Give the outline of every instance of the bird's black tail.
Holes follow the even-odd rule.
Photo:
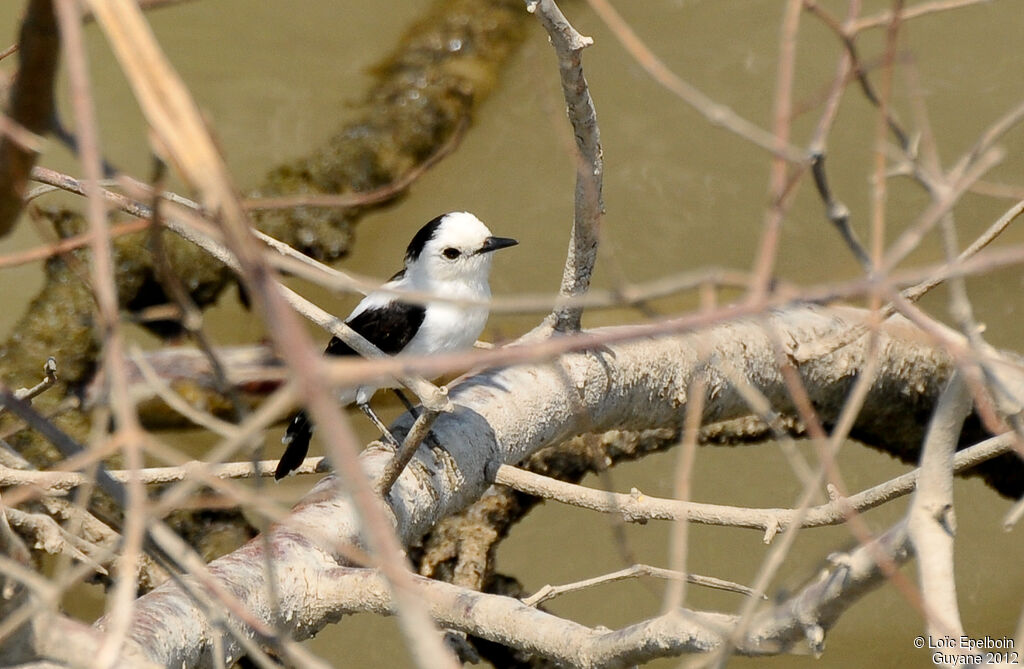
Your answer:
[[[304,410],[300,410],[291,421],[282,440],[286,447],[275,471],[275,480],[280,480],[298,467],[306,457],[313,429],[312,423]]]

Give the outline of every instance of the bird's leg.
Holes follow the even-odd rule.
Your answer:
[[[408,412],[412,414],[414,418],[419,418],[420,413],[419,411],[399,388],[393,388],[393,391],[405,407]]]
[[[378,429],[387,445],[394,450],[398,450],[399,446],[398,442],[384,423],[380,419],[372,409],[367,401],[366,403],[357,403],[358,406]]]
[[[424,440],[431,449],[437,449],[444,450],[442,446],[435,436],[432,430],[429,431]]]
[[[413,415],[414,419],[418,419],[420,416],[420,412],[410,401],[400,389],[394,387],[393,391],[404,405],[409,413]],[[425,440],[431,448],[442,448],[434,435],[432,431],[427,434]]]

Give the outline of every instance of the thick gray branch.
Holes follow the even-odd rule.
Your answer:
[[[705,423],[749,414],[749,409],[730,379],[740,374],[782,412],[790,409],[785,383],[775,364],[774,333],[794,360],[801,347],[856,326],[867,316],[860,310],[802,307],[721,325],[702,332],[616,342],[592,351],[566,354],[548,362],[527,363],[474,375],[452,386],[453,413],[440,415],[432,430],[445,450],[422,448],[398,480],[387,500],[398,537],[410,546],[442,518],[466,507],[487,490],[497,465],[517,463],[538,450],[581,432],[614,428],[635,429],[678,424],[682,419],[693,374],[705,374]],[[274,528],[268,544],[257,540],[210,564],[210,571],[247,606],[253,619],[282,626],[299,639],[308,636],[337,618],[342,609],[317,587],[326,570],[338,566],[337,547],[362,543],[356,512],[331,475],[320,482],[294,511],[285,526]],[[917,330],[896,318],[882,327],[876,381],[868,395],[860,421],[870,422],[912,401],[933,402],[932,384],[949,376],[950,362],[945,354],[926,345]],[[131,640],[163,665],[208,666],[215,630],[191,600],[176,585],[168,584],[137,600]],[[829,355],[798,365],[808,393],[823,417],[835,416],[844,402],[849,385],[864,363],[865,343],[856,342]],[[275,607],[268,596],[261,556],[267,545],[274,554],[278,603]],[[379,475],[391,455],[372,448],[361,456],[362,466],[373,476]],[[787,635],[795,629],[792,622],[773,620],[770,626]],[[224,639],[227,655],[233,659],[240,652],[234,640]],[[1020,397],[1024,374],[1006,380]],[[716,370],[715,360],[726,361],[733,371],[728,377]],[[710,366],[697,351],[712,355]]]

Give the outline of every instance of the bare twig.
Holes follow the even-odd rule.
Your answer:
[[[441,412],[423,408],[405,437],[399,449],[388,463],[376,483],[377,489],[382,497],[386,497],[397,479],[408,464],[423,441],[429,436],[431,427]]]
[[[1015,220],[1024,212],[1024,199],[1013,206],[991,225],[967,248],[959,254],[954,262],[944,265],[948,269],[923,273],[926,278],[900,291],[901,297],[910,302],[915,302],[936,287],[942,284],[953,275],[965,276],[973,273],[967,272],[951,274],[948,270],[961,266],[996,239]],[[808,359],[821,356],[838,349],[863,336],[868,330],[864,324],[844,333],[834,340],[823,340],[816,345],[799,353],[800,359]],[[896,305],[890,301],[879,310],[879,318],[888,319],[897,312]]]
[[[813,652],[822,652],[826,630],[832,627],[855,600],[891,578],[892,568],[907,561],[910,556],[905,523],[899,523],[872,541],[844,554],[834,554],[829,557],[830,567],[819,573],[816,579],[776,606],[757,614],[752,620],[744,638],[748,640],[772,640],[784,647],[803,642],[808,644]]]
[[[811,166],[815,184],[826,209],[826,217],[836,226],[847,245],[853,253],[865,271],[870,271],[872,266],[871,258],[850,225],[850,212],[847,206],[840,201],[834,199],[829,185],[825,168],[825,155],[820,152],[814,152],[811,158]]]
[[[949,172],[949,180],[954,182],[958,180],[980,159],[993,147],[994,143],[1006,133],[1024,120],[1024,102],[1021,102],[998,119],[985,130],[973,146],[967,151],[963,155]]]
[[[37,154],[41,152],[44,146],[45,141],[43,137],[18,124],[6,115],[0,114],[0,133],[26,152],[33,154]]]
[[[194,424],[205,428],[216,434],[227,436],[235,434],[237,430],[235,425],[221,420],[207,412],[203,412],[192,406],[182,397],[171,388],[160,378],[139,349],[135,346],[131,355],[131,361],[141,373],[146,382],[156,395],[175,411],[185,417]],[[222,373],[213,372],[215,377],[223,377]],[[213,358],[207,357],[211,362],[211,369]]]
[[[900,10],[901,20],[909,20],[930,14],[960,8],[986,4],[989,0],[933,0],[926,2],[921,2],[909,7]],[[869,29],[879,28],[889,25],[893,19],[893,12],[889,10],[884,10],[874,15],[867,16],[854,21],[850,27],[851,33],[857,33]]]
[[[0,496],[0,554],[8,556],[19,565],[30,565],[32,557],[22,538],[13,531],[11,524],[11,513],[16,509],[8,509]],[[3,606],[5,610],[17,594],[17,583],[15,579],[11,579],[0,571],[0,598],[8,603]]]
[[[1010,511],[1006,515],[1003,522],[1004,529],[1007,531],[1011,531],[1024,515],[1024,497],[1012,506]]]
[[[776,151],[771,158],[769,186],[770,203],[764,212],[761,237],[753,267],[754,278],[749,295],[750,301],[760,301],[770,289],[777,255],[782,222],[796,189],[797,180],[795,175],[787,176],[787,162],[781,154],[789,143],[792,132],[792,98],[795,69],[796,39],[799,25],[800,9],[800,0],[790,0],[786,3],[779,31],[779,46],[780,52],[777,62],[776,84],[773,105],[773,141]]]
[[[889,130],[895,136],[900,147],[907,154],[912,153],[913,144],[907,132],[869,80],[866,67],[860,57],[855,41],[856,31],[848,27],[849,23],[841,24],[817,3],[813,0],[804,0],[803,4],[810,11],[820,18],[826,25],[836,33],[847,52],[852,68],[853,73],[866,99],[877,108],[882,115]],[[893,19],[890,13],[889,22],[890,27]]]
[[[765,531],[767,540],[776,534],[797,527],[808,528],[842,524],[853,514],[866,511],[914,491],[921,470],[912,471],[848,497],[837,497],[825,504],[808,508],[800,519],[796,509],[760,509],[708,504],[653,497],[634,490],[628,494],[597,490],[561,481],[507,465],[497,468],[494,481],[524,493],[604,513],[618,514],[628,522],[644,523],[650,520],[684,520],[701,524],[748,528]],[[990,439],[958,452],[953,459],[953,472],[960,473],[969,470],[978,464],[1013,450],[1015,437],[1012,433]]]
[[[1024,200],[1021,200],[1011,207],[991,225],[969,246],[958,255],[955,262],[949,263],[951,267],[972,257],[987,246],[1006,230],[1006,228],[1024,212]],[[902,291],[902,296],[913,302],[917,300],[932,289],[943,282],[941,277],[935,276]],[[891,305],[887,307],[886,313],[892,313]]]
[[[122,446],[128,470],[138,470],[143,463],[140,447],[142,431],[128,389],[123,340],[120,325],[112,243],[108,235],[107,213],[99,183],[103,173],[97,121],[87,66],[79,4],[73,0],[55,0],[55,8],[60,26],[62,43],[66,53],[73,106],[78,128],[78,150],[84,173],[89,227],[92,234],[90,259],[93,289],[97,303],[104,350],[104,368],[110,384],[112,414],[116,425],[114,437]],[[132,617],[132,602],[137,593],[137,568],[143,552],[147,524],[144,486],[130,476],[125,489],[122,558],[126,569],[114,586],[110,634],[105,638],[96,661],[100,667],[113,667],[126,639]]]
[[[77,560],[88,564],[99,573],[106,575],[108,571],[89,554],[97,551],[97,547],[71,534],[58,525],[50,516],[37,513],[28,513],[15,509],[7,509],[6,512],[12,526],[34,537],[34,548],[42,550],[50,554],[66,553]]]
[[[753,594],[750,589],[739,584],[715,578],[655,567],[644,564],[635,564],[628,568],[596,577],[558,586],[545,585],[531,596],[521,599],[526,606],[534,607],[544,602],[567,593],[575,592],[603,584],[645,576],[650,576],[671,581],[683,581],[714,589],[742,594],[749,596]]]
[[[0,259],[0,268],[4,268],[16,266],[47,259],[89,245],[90,233],[84,233],[23,251],[4,254]],[[144,230],[149,224],[145,221],[131,221],[111,226],[111,238]],[[36,174],[33,170],[33,179]]]
[[[227,479],[244,479],[273,476],[277,460],[263,460],[256,462],[235,462],[220,464],[193,461],[177,466],[144,468],[137,471],[138,479],[146,485],[162,485],[184,481],[199,475]],[[61,493],[89,483],[92,479],[90,475],[73,472],[19,470],[0,466],[0,487],[17,486],[32,486],[52,494]],[[305,459],[297,473],[307,474],[328,472],[326,459],[322,457],[312,457]],[[123,483],[129,480],[129,472],[122,470],[110,470],[109,474],[116,481]]]
[[[766,310],[797,308],[809,304],[829,303],[877,292],[880,285],[877,279],[859,278],[793,293],[776,295],[762,304],[732,305],[655,322],[584,332],[524,346],[503,347],[432,356],[398,356],[373,360],[358,359],[322,362],[322,367],[334,383],[348,387],[376,379],[401,376],[412,373],[435,377],[453,369],[486,368],[545,360],[568,352],[591,350],[605,345],[689,332],[693,330],[736,321],[761,314]],[[894,273],[883,286],[911,283],[923,277],[966,275],[1024,262],[1024,248],[1013,247],[1002,251],[992,251],[972,261],[966,261],[953,269],[940,264],[911,272]],[[828,336],[812,341],[804,341],[786,353],[800,364],[822,358],[822,342],[828,344],[843,339],[830,329]],[[253,378],[248,371],[241,379],[270,383],[282,382],[290,378],[283,368],[273,367]],[[855,341],[868,330],[864,319],[857,317],[844,332],[856,332]],[[951,342],[948,331],[941,341]]]
[[[678,499],[685,502],[690,500],[690,493],[701,423],[703,419],[706,389],[703,377],[698,376],[689,387],[681,446],[676,467],[675,482],[675,493]],[[689,525],[686,518],[677,520],[673,525],[669,541],[669,566],[676,572],[685,572],[689,550]],[[666,612],[679,608],[686,601],[685,594],[686,581],[678,578],[670,582],[665,592],[662,611]]]
[[[14,391],[15,397],[21,400],[30,401],[56,384],[57,380],[56,367],[56,360],[51,356],[44,365],[43,370],[44,378],[37,384],[31,388],[22,388]]]
[[[588,292],[592,273],[597,259],[600,219],[604,212],[602,193],[603,183],[603,158],[596,112],[582,68],[582,51],[594,41],[578,33],[569,23],[553,0],[527,0],[527,9],[537,15],[548,34],[557,56],[568,116],[573,127],[577,150],[575,205],[571,241],[560,290],[561,297],[575,297]],[[576,331],[580,329],[582,308],[575,306],[563,306],[556,309],[548,321],[556,332]]]
[[[804,160],[804,152],[792,145],[780,146],[777,137],[739,115],[729,107],[717,102],[675,74],[656,56],[630,27],[607,0],[588,0],[590,5],[606,24],[625,49],[644,69],[655,80],[700,114],[709,122],[749,141],[759,147],[790,162],[798,163]]]
[[[892,18],[887,27],[882,67],[880,92],[876,94],[870,86],[865,88],[865,92],[876,108],[874,137],[873,142],[873,167],[871,176],[870,205],[870,252],[873,267],[883,273],[891,269],[893,265],[889,263],[882,268],[886,221],[886,203],[888,195],[888,182],[886,178],[885,139],[886,129],[892,129],[892,119],[890,111],[893,73],[899,34],[900,20],[899,15],[904,3],[900,0],[895,1],[893,7]],[[872,295],[872,307],[878,308],[879,297]],[[850,53],[854,66],[858,70],[855,52]],[[868,83],[865,76],[861,84]]]

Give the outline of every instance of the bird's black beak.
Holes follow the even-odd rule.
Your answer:
[[[510,238],[506,238],[490,236],[484,242],[484,243],[477,253],[489,253],[504,248],[510,247],[518,244],[517,240]]]

